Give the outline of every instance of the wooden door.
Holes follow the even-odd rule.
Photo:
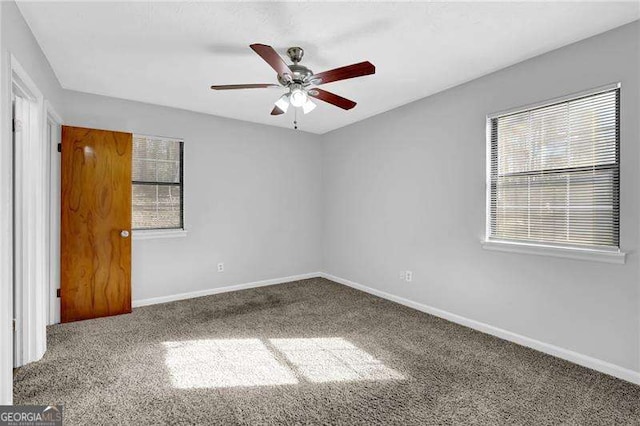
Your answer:
[[[119,132],[63,126],[61,152],[61,322],[68,322],[131,312],[131,196],[132,134]]]

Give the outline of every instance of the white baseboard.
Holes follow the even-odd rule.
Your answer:
[[[320,276],[327,279],[374,295],[412,308],[450,321],[533,349],[612,376],[640,385],[640,372],[632,370],[595,358],[524,336],[452,313],[382,291],[342,278],[322,272]]]
[[[132,301],[132,307],[138,307],[194,298],[216,294],[241,290],[266,286],[284,283],[306,279],[321,277],[321,272],[310,273],[272,279],[221,287],[202,290],[159,297],[135,300]]]

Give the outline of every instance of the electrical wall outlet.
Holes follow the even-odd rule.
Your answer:
[[[406,271],[405,276],[405,281],[410,282],[412,281],[412,271]]]
[[[224,272],[224,263],[218,263],[217,266],[217,271],[220,272]]]

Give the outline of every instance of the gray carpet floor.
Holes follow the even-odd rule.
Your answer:
[[[567,424],[640,424],[640,387],[320,278],[302,281],[134,309],[129,315],[51,326],[48,330],[48,350],[42,360],[18,369],[15,375],[15,404],[65,404],[65,425],[99,424],[368,424],[519,424],[526,425]]]

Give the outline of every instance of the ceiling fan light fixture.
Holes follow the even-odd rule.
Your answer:
[[[275,103],[275,105],[282,110],[282,111],[286,113],[288,109],[290,103],[288,97],[289,99],[289,94],[283,94]]]
[[[297,86],[297,87],[292,88],[290,95],[290,103],[295,107],[302,107],[308,100],[308,95],[301,87]]]
[[[287,64],[272,46],[259,43],[250,44],[251,49],[267,63],[277,74],[277,80],[279,84],[267,83],[238,84],[224,85],[212,85],[211,89],[218,91],[225,90],[277,88],[287,90],[286,94],[281,96],[276,102],[271,112],[271,116],[278,116],[284,114],[292,104],[295,108],[302,108],[305,115],[315,109],[316,104],[309,99],[313,98],[345,110],[350,110],[356,106],[356,102],[333,93],[313,86],[375,74],[376,70],[374,65],[368,61],[353,64],[318,73],[314,72],[306,66],[300,65],[304,52],[302,48],[294,46],[288,49],[287,53],[293,64]],[[296,124],[294,120],[294,128],[297,128]]]
[[[312,111],[316,108],[316,104],[309,99],[307,99],[307,102],[302,106],[304,114],[306,114]]]

